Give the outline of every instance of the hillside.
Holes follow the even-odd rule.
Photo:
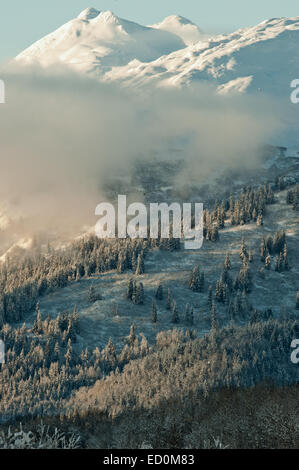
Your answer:
[[[253,262],[249,265],[254,277],[252,290],[247,301],[260,310],[272,309],[277,317],[284,310],[290,312],[294,311],[294,304],[298,287],[299,263],[297,246],[299,242],[299,214],[286,204],[286,190],[276,196],[276,203],[267,207],[267,213],[262,227],[257,227],[255,223],[238,226],[227,225],[220,233],[220,241],[216,243],[206,241],[200,250],[181,250],[172,252],[155,249],[146,256],[145,273],[137,277],[143,283],[145,294],[144,305],[135,305],[125,298],[128,283],[133,273],[127,272],[121,274],[113,271],[83,279],[63,289],[41,298],[40,308],[44,318],[49,314],[54,318],[61,311],[72,311],[76,304],[79,311],[81,324],[81,343],[91,348],[103,348],[111,336],[117,348],[122,348],[131,323],[135,324],[137,333],[142,332],[149,341],[153,341],[158,331],[172,329],[171,314],[166,308],[167,291],[169,287],[178,306],[183,327],[187,325],[184,320],[186,303],[194,308],[194,326],[201,336],[210,330],[210,310],[208,300],[208,286],[212,285],[214,290],[221,273],[226,253],[230,253],[232,267],[230,274],[233,280],[242,266],[239,254],[243,237],[248,250],[253,250]],[[292,266],[289,271],[281,273],[274,272],[275,255],[272,259],[272,271],[266,273],[265,279],[260,279],[259,270],[263,265],[260,260],[260,245],[262,236],[274,235],[278,230],[284,230],[287,238],[288,253]],[[188,287],[190,271],[195,265],[199,265],[201,271],[205,273],[205,293],[193,293]],[[164,300],[157,301],[158,315],[158,324],[153,324],[151,320],[152,304],[159,282],[163,282]],[[219,303],[216,308],[220,324],[227,324],[227,307]],[[92,304],[88,301],[89,289],[91,285],[102,295],[102,299]],[[33,313],[31,322],[35,319],[35,313]]]

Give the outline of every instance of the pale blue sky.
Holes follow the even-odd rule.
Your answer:
[[[79,14],[85,8],[92,6],[100,10],[111,10],[119,16],[144,24],[151,24],[159,21],[172,14],[178,14],[186,17],[198,24],[200,28],[207,32],[228,32],[244,26],[254,25],[263,20],[269,18],[285,16],[299,16],[299,4],[298,0],[186,0],[52,0],[46,1],[34,0],[1,1],[0,32],[0,63],[14,56],[37,40]]]

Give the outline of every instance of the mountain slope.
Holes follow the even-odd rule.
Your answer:
[[[101,75],[113,66],[124,66],[134,59],[147,62],[157,59],[162,55],[170,53],[185,46],[184,42],[177,36],[169,32],[139,25],[135,23],[119,18],[110,11],[101,12],[93,8],[89,8],[81,13],[78,17],[70,21],[52,33],[35,43],[15,58],[18,63],[32,64],[37,63],[43,66],[57,65],[63,63],[84,72],[93,72],[97,75]]]
[[[299,39],[299,18],[266,20],[255,27],[242,29],[226,36],[222,35],[198,42],[184,49],[176,51],[149,64],[138,64],[134,67],[127,67],[113,70],[107,75],[111,79],[121,79],[131,83],[143,83],[156,82],[160,85],[177,86],[188,85],[202,81],[213,82],[221,92],[232,91],[261,91],[281,95],[290,93],[290,81],[298,75],[299,52],[296,46]]]

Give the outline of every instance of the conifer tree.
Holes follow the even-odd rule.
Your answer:
[[[111,336],[110,336],[107,344],[103,352],[103,358],[109,363],[110,367],[114,367],[117,361],[117,356],[115,347]]]
[[[188,303],[187,302],[185,309],[185,322],[188,323],[189,323],[190,315],[190,307]]]
[[[193,307],[190,308],[189,317],[189,325],[192,326],[193,326],[194,322],[194,314]]]
[[[78,335],[80,332],[80,324],[79,313],[77,308],[75,304],[75,306],[73,312],[73,323],[75,330],[75,331]]]
[[[287,245],[285,242],[284,246],[283,255],[283,259],[284,269],[287,270],[289,269],[289,265],[287,251]]]
[[[133,273],[137,272],[136,271],[137,266],[136,253],[134,250],[132,256],[131,260],[131,264]]]
[[[248,257],[247,249],[246,247],[244,238],[242,238],[241,245],[240,253],[240,257],[244,262],[244,258],[246,261]]]
[[[244,288],[246,292],[250,292],[252,287],[252,278],[250,270],[247,264],[245,264],[240,270],[239,274],[239,278],[240,286],[242,287],[242,291]]]
[[[219,240],[219,231],[217,226],[213,226],[212,228],[211,235],[211,241],[216,242]]]
[[[88,297],[88,301],[91,303],[94,303],[96,300],[96,295],[94,286],[90,286],[89,291]]]
[[[273,240],[271,236],[269,234],[266,238],[266,242],[265,240],[267,250],[269,254],[272,254],[273,250]]]
[[[67,350],[65,356],[65,360],[68,365],[71,365],[72,361],[72,350],[71,339],[69,339],[67,345]]]
[[[144,273],[145,272],[144,265],[143,255],[140,252],[137,259],[136,275],[140,275]]]
[[[213,292],[211,284],[208,289],[208,301],[211,309],[212,306]]]
[[[144,292],[143,283],[141,282],[137,285],[136,289],[136,293],[133,298],[134,299],[134,303],[139,305],[144,303]]]
[[[179,317],[178,310],[177,306],[176,301],[173,301],[172,306],[171,319],[171,323],[177,324],[178,322],[179,324]]]
[[[39,306],[39,303],[37,303],[36,306],[36,311],[37,315],[36,319],[34,323],[33,330],[34,333],[39,335],[43,333],[43,325],[41,313]]]
[[[132,300],[134,289],[134,283],[132,278],[131,277],[128,283],[126,297],[128,298],[126,299]]]
[[[153,323],[157,323],[157,307],[155,301],[153,301],[152,306],[152,321]]]
[[[130,327],[130,330],[128,338],[128,344],[131,346],[133,346],[135,342],[136,338],[135,327],[136,326],[132,323]]]
[[[231,263],[229,255],[229,253],[227,253],[225,259],[224,263],[224,267],[227,271],[231,269]]]
[[[167,310],[171,310],[172,300],[171,292],[169,288],[168,287],[167,299],[166,308]]]
[[[199,283],[199,284],[198,288],[199,292],[204,292],[204,288],[205,278],[203,270],[200,274]]]
[[[261,260],[262,262],[266,262],[265,261],[267,255],[267,251],[265,239],[266,238],[262,237],[260,250]]]
[[[155,296],[157,300],[162,300],[163,298],[163,286],[161,282],[160,282],[156,291],[156,292]]]
[[[117,271],[119,273],[123,273],[125,270],[125,262],[124,257],[120,254],[118,258]]]
[[[190,276],[189,285],[190,289],[194,291],[195,292],[199,292],[201,283],[200,280],[200,275],[199,268],[200,267],[196,266],[192,269]]]
[[[259,213],[256,220],[256,225],[259,227],[263,226],[263,217],[262,213]]]
[[[268,254],[265,259],[265,268],[268,270],[272,269],[271,268],[271,258],[269,254]]]
[[[212,331],[216,331],[218,329],[218,325],[216,317],[216,311],[214,302],[212,302],[211,313],[211,329]]]

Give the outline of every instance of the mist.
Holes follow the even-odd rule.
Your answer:
[[[79,76],[65,69],[46,70],[36,69],[21,69],[2,75],[6,88],[6,104],[0,106],[0,207],[4,208],[12,219],[22,218],[25,225],[33,231],[49,231],[74,233],[83,227],[96,223],[94,211],[97,204],[105,200],[104,185],[109,177],[129,174],[136,159],[150,162],[154,155],[159,159],[171,159],[175,148],[187,164],[175,183],[182,186],[190,182],[190,177],[199,182],[203,181],[218,168],[253,167],[257,164],[258,154],[257,150],[263,143],[270,143],[281,126],[281,122],[276,116],[274,105],[270,100],[252,97],[230,97],[217,95],[212,87],[204,84],[190,90],[173,90],[145,88],[133,89],[123,88],[116,84],[101,83],[92,78]]]

